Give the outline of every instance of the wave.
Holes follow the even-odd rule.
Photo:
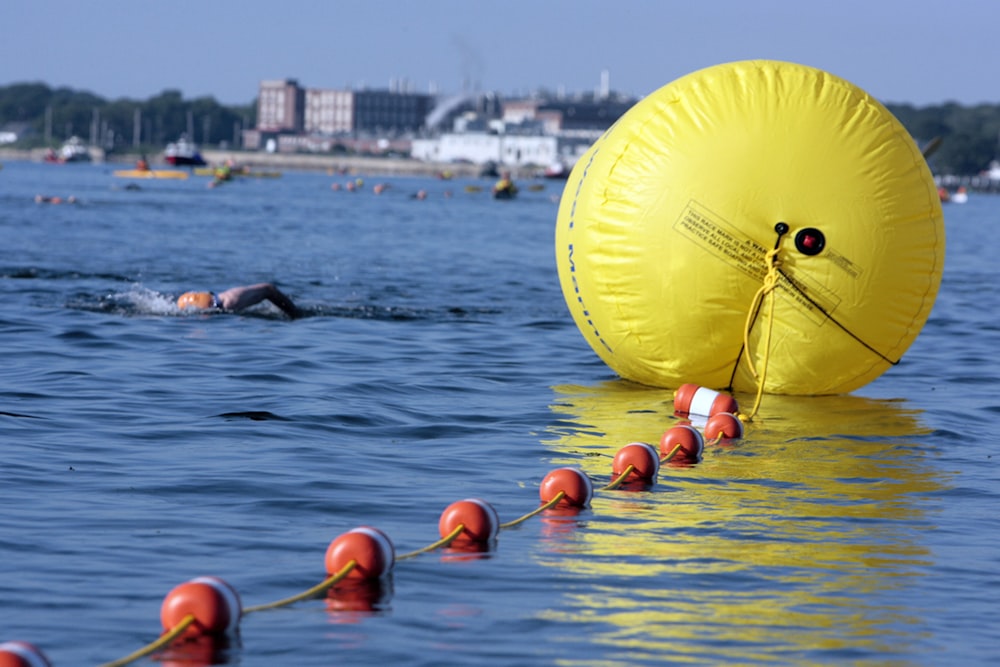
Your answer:
[[[52,280],[67,280],[78,281],[84,279],[97,279],[118,282],[135,282],[134,278],[115,273],[97,272],[99,273],[52,269],[30,266],[11,266],[9,267],[0,267],[0,279],[29,279]]]

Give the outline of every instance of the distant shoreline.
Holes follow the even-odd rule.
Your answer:
[[[448,171],[453,177],[468,178],[478,178],[482,170],[481,165],[425,162],[404,157],[380,157],[351,155],[266,153],[260,151],[220,150],[211,149],[200,151],[209,165],[220,165],[230,158],[237,164],[253,168],[262,168],[281,171],[285,170],[318,171],[330,173],[394,176],[436,176]],[[46,149],[29,149],[0,149],[0,161],[22,161],[43,162]],[[133,165],[140,155],[136,153],[111,154],[105,157],[102,151],[92,151],[94,163]],[[533,173],[522,169],[519,174],[516,168],[511,170],[516,178],[529,178]],[[161,154],[151,156],[153,167],[165,164]]]

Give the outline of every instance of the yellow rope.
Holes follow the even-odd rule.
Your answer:
[[[264,610],[286,606],[295,602],[312,597],[320,593],[325,591],[349,575],[352,570],[357,566],[357,560],[351,559],[345,566],[322,582],[311,588],[301,593],[275,602],[244,608],[243,613],[244,615]]]
[[[403,555],[397,556],[396,561],[405,560],[416,556],[425,553],[447,546],[459,536],[465,529],[464,524],[459,524],[450,534],[431,544],[425,547]]]
[[[196,619],[194,615],[190,614],[182,619],[177,625],[158,639],[150,644],[129,655],[114,661],[102,665],[101,667],[121,667],[129,664],[141,658],[149,655],[159,649],[169,644],[182,634]]]
[[[559,491],[556,496],[536,509],[526,514],[521,517],[508,522],[500,524],[500,528],[503,529],[509,528],[515,526],[540,513],[547,509],[550,509],[560,502],[567,494],[563,491]]]
[[[622,484],[625,480],[635,469],[634,465],[629,464],[625,470],[615,479],[606,486],[601,488],[600,490],[613,490]]]
[[[682,448],[682,444],[677,444],[668,454],[661,458],[661,463],[665,463],[670,461]]]
[[[750,413],[746,416],[746,420],[751,420],[756,414],[759,408],[765,383],[766,373],[769,357],[771,336],[773,327],[775,298],[772,294],[778,285],[780,262],[778,258],[779,249],[777,247],[767,253],[765,258],[768,268],[762,285],[755,295],[747,314],[744,330],[744,343],[745,357],[751,373],[757,380],[757,392],[754,406]],[[768,325],[765,335],[764,355],[760,372],[755,368],[750,350],[749,336],[755,314],[766,295],[771,295],[769,302]]]

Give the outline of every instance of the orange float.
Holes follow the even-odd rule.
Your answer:
[[[181,635],[187,637],[229,634],[237,630],[242,613],[242,606],[238,593],[225,581],[217,577],[204,576],[179,585],[169,592],[161,606],[161,622],[165,631],[173,630],[189,616],[194,616],[194,621]]]
[[[377,579],[389,573],[395,565],[395,551],[391,540],[380,530],[365,525],[344,533],[332,541],[327,550],[325,558],[326,570],[329,576],[339,572],[353,559],[356,564],[345,578],[352,579]]]
[[[739,409],[737,401],[730,395],[706,388],[693,383],[686,383],[677,388],[674,394],[674,406],[675,414],[682,416],[694,415],[708,417],[720,412],[738,413]]]
[[[541,483],[539,491],[540,498],[543,504],[551,502],[560,492],[566,494],[554,507],[569,507],[580,508],[588,506],[593,496],[593,484],[589,477],[578,469],[572,468],[559,468],[548,473]]]
[[[647,443],[639,442],[634,442],[626,445],[617,452],[613,460],[612,471],[613,476],[617,478],[625,473],[631,465],[633,469],[622,482],[645,482],[650,483],[654,481],[659,470],[659,457],[655,449]]]
[[[480,499],[467,499],[450,504],[444,511],[439,520],[439,531],[442,538],[448,536],[461,525],[463,529],[453,541],[452,545],[459,546],[471,544],[486,544],[495,539],[499,532],[499,518],[494,508],[488,503]]]

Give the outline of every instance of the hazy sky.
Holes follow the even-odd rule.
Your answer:
[[[598,89],[602,70],[608,70],[612,90],[642,96],[696,69],[747,58],[784,60],[820,68],[853,82],[881,101],[924,106],[946,102],[1000,104],[1000,64],[992,60],[1000,31],[999,0],[498,0],[240,0],[4,0],[0,8],[0,85],[33,81],[91,91],[103,97],[145,99],[168,89],[180,90],[186,99],[209,95],[228,105],[253,101],[261,79],[296,78],[305,88],[385,88],[404,79],[412,91],[454,93],[465,89],[517,94],[543,87],[571,93]]]

